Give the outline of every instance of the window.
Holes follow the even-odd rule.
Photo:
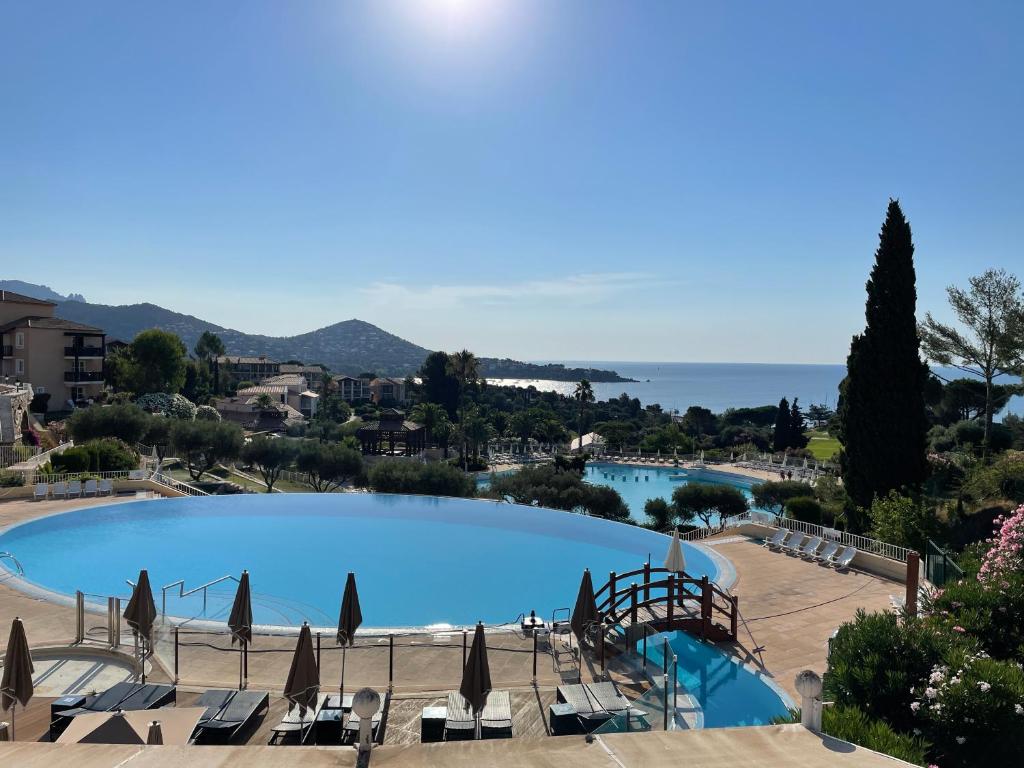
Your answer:
[[[25,367],[24,364],[24,359],[20,358],[15,358],[15,374],[24,374]]]
[[[24,348],[24,332],[17,332],[15,335],[15,348],[20,349]]]
[[[38,387],[34,387],[34,390],[35,394],[46,394],[46,388],[43,386],[36,386]]]

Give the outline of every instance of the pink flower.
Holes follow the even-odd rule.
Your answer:
[[[961,626],[958,625],[951,628],[955,631],[960,633],[964,633],[967,631]]]

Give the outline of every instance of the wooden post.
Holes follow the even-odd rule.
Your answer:
[[[616,590],[616,571],[610,571],[609,576],[609,593],[608,602],[609,610],[614,613],[615,608]]]
[[[467,659],[467,630],[463,629],[462,648],[462,667],[464,671]]]
[[[733,641],[737,640],[738,634],[738,596],[733,595],[731,599],[731,638]]]
[[[710,622],[711,612],[711,594],[709,578],[705,575],[701,579],[701,635],[702,639],[706,640]]]
[[[635,625],[637,621],[637,614],[638,610],[637,606],[638,594],[638,588],[636,582],[632,583],[630,588],[631,600],[630,612],[631,622]]]
[[[666,629],[671,630],[673,625],[675,596],[676,590],[676,578],[674,574],[670,574],[668,578],[667,620],[668,624]]]
[[[533,656],[532,660],[533,668],[533,683],[536,687],[537,681],[537,654],[538,646],[537,631],[534,627],[533,634]],[[602,668],[603,666],[603,652],[602,654]]]
[[[906,584],[906,594],[905,603],[908,614],[913,617],[916,617],[918,610],[918,599],[920,556],[916,551],[909,551],[907,561]]]
[[[603,673],[605,670],[605,618],[603,613],[599,613],[598,618],[600,630],[599,637],[600,635],[600,666]],[[536,645],[536,638],[535,640],[535,647]]]
[[[650,562],[645,562],[643,566],[644,584],[644,600],[645,602],[650,600],[650,589],[649,585],[650,581]]]
[[[389,637],[389,689],[393,688],[394,655],[394,636],[392,633]]]
[[[318,675],[320,674],[321,666],[321,633],[317,631],[316,636],[316,660]]]

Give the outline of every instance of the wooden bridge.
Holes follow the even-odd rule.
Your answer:
[[[628,641],[640,635],[646,627],[658,631],[682,630],[711,641],[736,640],[739,614],[737,597],[728,593],[705,576],[695,578],[683,572],[671,572],[664,568],[653,568],[646,562],[641,569],[621,574],[610,572],[608,582],[594,593],[602,625],[621,625]]]

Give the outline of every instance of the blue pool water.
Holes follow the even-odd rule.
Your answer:
[[[77,590],[98,595],[126,595],[140,568],[148,568],[159,608],[161,586],[183,578],[187,589],[246,568],[251,572],[255,619],[258,623],[335,625],[347,571],[356,572],[365,627],[414,627],[438,624],[504,623],[531,609],[546,617],[556,608],[573,606],[583,568],[590,568],[598,587],[609,570],[623,572],[640,567],[650,552],[655,563],[664,558],[669,537],[633,526],[552,510],[477,500],[374,494],[265,494],[141,501],[81,509],[28,522],[0,533],[0,549],[13,553],[24,567],[27,581],[70,596]],[[207,617],[225,620],[235,587],[228,581],[211,596]],[[716,578],[715,565],[703,551],[687,545],[688,571]],[[201,612],[199,596],[168,601],[168,614],[187,617]]]
[[[752,487],[757,481],[738,475],[707,469],[683,469],[672,467],[615,464],[611,463],[593,462],[587,465],[584,478],[591,483],[612,487],[620,493],[630,510],[631,517],[639,522],[645,520],[644,507],[647,500],[654,498],[662,498],[669,501],[675,488],[693,482],[727,485],[738,489],[750,500]]]
[[[774,717],[787,715],[787,704],[775,689],[753,672],[716,649],[683,632],[674,632],[648,637],[647,656],[655,670],[662,668],[664,656],[664,638],[668,639],[671,652],[677,657],[677,675],[681,694],[684,690],[696,698],[702,710],[704,728],[762,725],[769,724]]]

